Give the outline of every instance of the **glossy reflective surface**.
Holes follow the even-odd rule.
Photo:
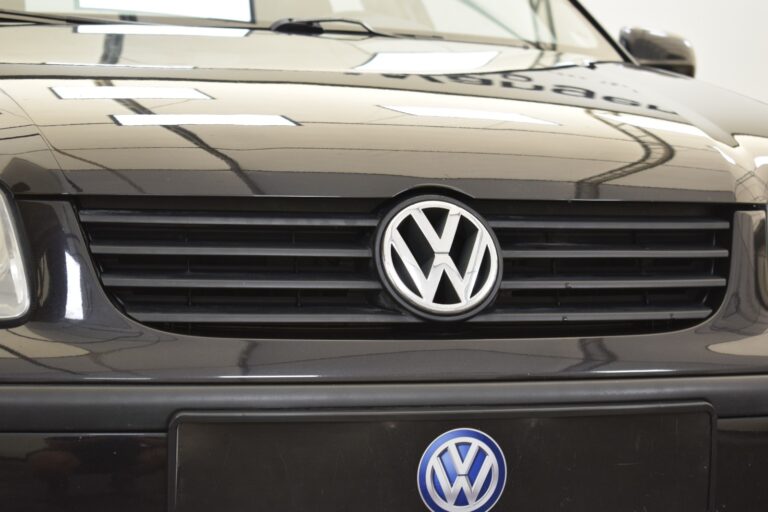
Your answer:
[[[45,512],[62,511],[101,512],[106,510],[118,512],[140,511],[151,512],[165,510],[167,453],[165,436],[124,434],[118,435],[68,435],[0,434],[0,499],[6,512]]]
[[[583,57],[521,48],[443,42],[331,37],[316,38],[257,32],[229,38],[187,35],[92,34],[61,27],[7,27],[0,31],[4,52],[0,126],[6,138],[0,142],[0,176],[17,194],[146,195],[389,197],[418,186],[445,186],[479,198],[522,199],[616,199],[650,201],[758,202],[765,198],[764,172],[768,149],[767,106],[696,81],[617,63],[583,67]],[[483,60],[461,58],[484,53]]]
[[[760,485],[761,479],[758,475],[766,475],[768,456],[768,418],[750,418],[724,421],[719,422],[718,460],[716,471],[719,476],[715,490],[718,511],[735,511],[760,510],[768,507],[768,490],[764,485]]]

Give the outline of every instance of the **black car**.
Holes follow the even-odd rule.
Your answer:
[[[275,0],[196,2],[96,0],[0,1],[0,248],[0,510],[52,512],[428,511],[753,512],[768,507],[768,288],[766,213],[768,177],[768,105],[692,79],[696,62],[688,42],[667,34],[630,28],[614,42],[575,0]]]

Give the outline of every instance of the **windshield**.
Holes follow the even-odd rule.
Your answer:
[[[40,13],[107,18],[130,16],[130,20],[215,25],[224,22],[243,22],[258,28],[268,28],[273,22],[286,18],[348,18],[363,21],[380,32],[462,41],[525,45],[553,51],[590,54],[599,60],[616,60],[621,58],[611,45],[569,0],[214,0],[0,0],[0,9]]]

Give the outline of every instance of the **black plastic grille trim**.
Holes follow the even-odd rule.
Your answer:
[[[298,313],[292,310],[282,310],[276,309],[259,312],[230,310],[225,312],[208,309],[184,309],[164,308],[157,310],[131,309],[130,314],[138,320],[146,323],[166,322],[200,324],[219,323],[257,324],[307,323],[315,325],[320,317],[325,324],[344,324],[353,323],[376,324],[383,321],[395,323],[420,323],[415,317],[373,309],[353,311],[327,308],[308,309],[305,313]],[[495,312],[471,318],[468,323],[525,322],[601,322],[635,320],[679,320],[700,319],[708,317],[712,312],[711,308],[701,307],[688,309],[680,308],[629,308],[589,312],[581,310],[569,310],[533,312]]]
[[[659,217],[623,213],[619,204],[615,215],[570,215],[569,205],[561,205],[562,214],[532,215],[506,215],[485,211],[482,203],[473,207],[487,217],[501,244],[505,267],[501,290],[494,306],[465,323],[441,325],[424,322],[402,311],[383,289],[373,262],[372,242],[380,219],[378,213],[306,213],[249,212],[85,209],[78,212],[104,286],[121,310],[138,321],[165,331],[229,337],[255,336],[384,337],[529,336],[635,334],[674,330],[694,325],[711,316],[724,298],[729,268],[732,211],[703,216],[681,209],[680,215]]]
[[[203,244],[199,245],[177,244],[109,244],[95,243],[90,246],[93,253],[99,255],[110,254],[114,255],[183,256],[291,256],[304,257],[316,256],[342,258],[371,258],[372,252],[369,247],[317,245],[251,245],[243,246],[211,245]]]
[[[628,258],[673,258],[677,259],[706,258],[726,258],[730,255],[728,249],[714,249],[706,247],[682,248],[672,248],[668,249],[645,247],[636,249],[603,247],[588,250],[576,249],[542,249],[502,250],[503,258],[516,259],[603,259]]]
[[[615,220],[610,220],[593,218],[589,219],[576,219],[562,218],[542,220],[536,220],[516,218],[497,218],[489,220],[490,226],[495,229],[562,229],[565,225],[570,230],[702,230],[726,230],[730,228],[730,223],[726,221],[701,219],[681,220],[668,219],[656,220],[635,220],[631,219]]]
[[[261,215],[209,215],[198,213],[183,213],[179,214],[158,212],[151,213],[130,211],[89,210],[80,212],[80,221],[91,224],[126,224],[192,226],[310,226],[333,227],[377,227],[378,219],[373,216],[357,216],[353,215],[337,216],[297,216],[275,214],[267,216]]]
[[[344,276],[334,276],[330,275],[321,277],[313,276],[281,275],[277,274],[260,276],[247,274],[233,275],[217,274],[189,276],[182,274],[175,275],[169,274],[162,274],[149,276],[110,274],[102,274],[102,281],[106,287],[139,288],[184,288],[207,289],[240,289],[253,290],[257,289],[324,290],[340,289],[345,290],[379,290],[383,287],[380,282],[374,279],[352,278]]]
[[[724,288],[727,284],[727,279],[718,277],[703,276],[685,279],[639,278],[631,279],[612,279],[584,278],[576,277],[569,279],[515,279],[503,280],[500,288],[510,290],[599,290],[614,289],[685,288]]]

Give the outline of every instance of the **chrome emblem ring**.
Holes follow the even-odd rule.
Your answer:
[[[430,198],[417,199],[395,209],[384,226],[379,248],[381,273],[391,292],[415,313],[435,319],[459,319],[468,317],[482,309],[494,298],[500,284],[502,260],[497,240],[490,229],[480,217],[466,206],[447,198]]]

